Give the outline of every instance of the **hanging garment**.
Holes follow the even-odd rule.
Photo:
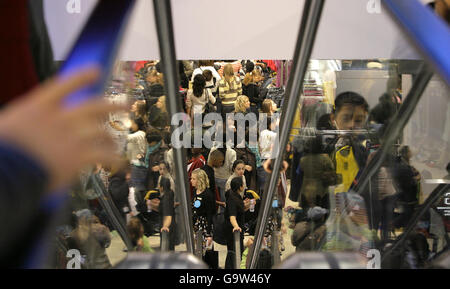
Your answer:
[[[347,145],[338,150],[335,155],[336,171],[337,174],[341,174],[342,178],[342,183],[335,188],[335,193],[340,193],[348,191],[352,185],[359,171],[359,167],[355,157],[353,149],[351,146]]]

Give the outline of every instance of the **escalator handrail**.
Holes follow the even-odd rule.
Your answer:
[[[448,25],[427,7],[417,0],[383,0],[384,5],[390,13],[393,19],[398,23],[400,27],[410,38],[418,49],[434,67],[447,84],[450,85],[450,58],[449,54],[450,48],[450,29]]]
[[[133,250],[132,242],[127,233],[126,226],[122,220],[121,216],[117,208],[112,202],[112,197],[106,189],[99,177],[98,174],[91,174],[89,178],[92,182],[94,189],[99,196],[98,198],[101,205],[106,212],[110,220],[116,229],[122,240],[125,244],[129,251]]]
[[[382,261],[386,259],[389,255],[393,253],[395,249],[401,245],[406,241],[408,236],[413,230],[416,226],[419,220],[442,195],[443,194],[450,189],[450,185],[441,184],[434,190],[423,204],[419,208],[414,214],[403,233],[386,252],[382,255]]]

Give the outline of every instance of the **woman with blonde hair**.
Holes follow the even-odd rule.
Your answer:
[[[143,93],[148,103],[148,106],[152,106],[156,101],[156,97],[157,98],[165,94],[164,85],[163,74],[158,72],[155,68],[149,72],[148,73],[146,77],[147,82],[147,86],[144,90]]]
[[[150,126],[159,130],[162,131],[169,125],[169,117],[166,106],[166,99],[165,95],[161,95],[158,99],[156,103],[150,108],[149,117],[148,121],[149,121]]]
[[[205,248],[212,246],[213,234],[212,230],[213,218],[215,211],[215,197],[210,189],[209,180],[205,171],[199,168],[193,171],[191,177],[191,183],[194,189],[194,195],[192,199],[193,221],[193,228],[195,236],[200,232],[202,236],[202,250],[204,256],[207,249]]]
[[[244,95],[248,96],[250,103],[250,111],[256,115],[257,119],[259,119],[259,109],[264,99],[261,97],[260,86],[261,81],[264,79],[259,69],[255,69],[253,62],[249,61],[246,65],[247,72],[243,81],[242,90]]]
[[[275,103],[270,99],[265,99],[262,103],[262,112],[266,114],[268,117],[273,116],[273,114],[277,111],[277,107]]]
[[[250,101],[248,97],[244,95],[239,95],[235,103],[235,113],[241,113],[245,114],[249,113],[250,105]]]
[[[240,79],[235,75],[233,67],[231,64],[226,64],[224,68],[224,76],[219,83],[219,96],[221,100],[222,104],[222,114],[233,112],[234,110],[234,105],[238,96],[242,94],[242,85]]]

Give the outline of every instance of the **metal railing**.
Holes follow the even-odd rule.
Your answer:
[[[260,255],[254,252],[260,252],[264,232],[270,212],[273,198],[279,175],[282,162],[282,155],[287,144],[292,125],[292,119],[294,118],[301,93],[302,87],[315,39],[325,1],[323,0],[307,0],[305,4],[295,51],[293,68],[291,76],[289,79],[286,92],[287,97],[286,102],[282,108],[282,113],[283,117],[280,124],[280,143],[277,152],[277,156],[274,161],[273,170],[270,179],[265,188],[255,234],[255,242],[249,253],[250,263],[250,269],[255,269]]]
[[[237,231],[235,231],[233,232],[234,254],[234,261],[235,269],[239,269],[240,268],[241,260],[241,245],[240,247],[241,232]]]
[[[161,243],[161,252],[166,252],[170,251],[170,245],[169,232],[165,231],[163,231],[160,233]]]
[[[167,98],[166,103],[168,109],[169,115],[173,115],[177,113],[183,112],[183,108],[178,89],[179,85],[178,74],[178,69],[176,57],[174,38],[170,0],[154,0],[154,13],[156,24],[162,68],[164,72],[164,80]],[[184,225],[186,236],[186,246],[188,252],[194,253],[194,238],[192,230],[192,216],[190,208],[190,199],[188,181],[186,167],[183,165],[186,160],[186,151],[182,148],[173,148],[173,152],[175,167],[175,180],[176,190],[180,192],[180,198],[182,217],[184,221]]]

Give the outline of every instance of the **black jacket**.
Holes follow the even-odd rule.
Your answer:
[[[114,203],[119,210],[119,211],[123,212],[123,208],[128,206],[128,201],[129,187],[125,177],[125,173],[121,172],[119,172],[112,176],[109,181],[109,186],[108,190],[112,197]]]
[[[263,100],[260,96],[260,87],[257,85],[253,83],[251,83],[247,85],[242,85],[243,95],[246,95],[249,99],[252,105],[253,104],[260,105],[263,101]]]

